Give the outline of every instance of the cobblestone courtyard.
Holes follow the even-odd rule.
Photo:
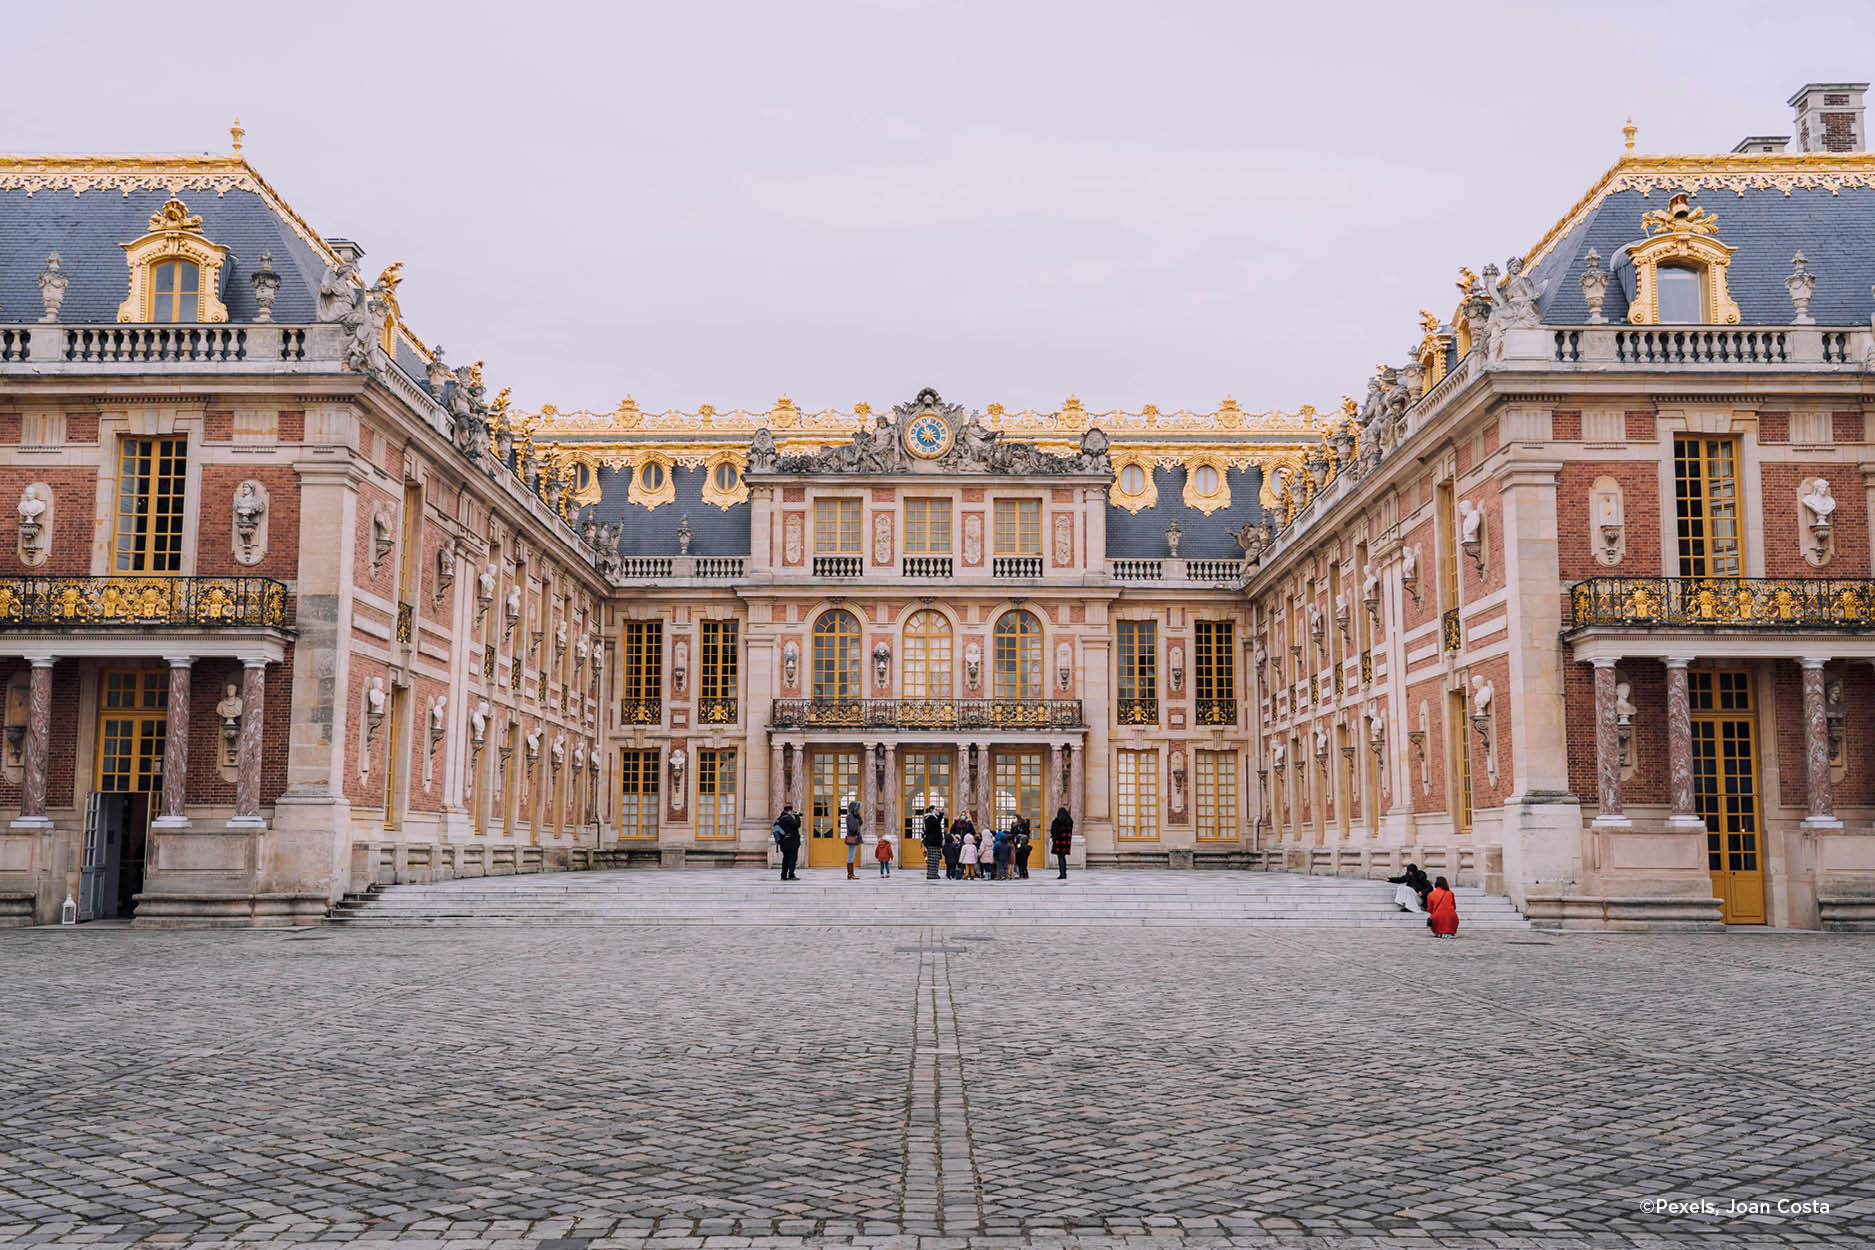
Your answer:
[[[1875,1080],[1870,1079],[1875,943],[1851,937],[1763,932],[1712,937],[1480,934],[1452,943],[1362,931],[614,927],[145,933],[99,928],[0,932],[0,1244],[372,1244],[433,1246],[1064,1245],[1570,1246],[1867,1245],[1875,1235]],[[1729,1215],[1731,1201],[1827,1201],[1829,1213]],[[1718,1215],[1651,1214],[1644,1201],[1712,1201]]]

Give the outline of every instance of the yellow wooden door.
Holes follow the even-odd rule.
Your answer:
[[[901,801],[900,862],[907,865],[923,865],[923,810],[931,804],[943,810],[947,824],[953,817],[953,751],[949,748],[903,749],[901,757]]]
[[[994,757],[995,829],[1008,829],[1018,815],[1028,819],[1031,837],[1028,864],[1033,869],[1046,864],[1046,828],[1053,813],[1044,812],[1044,752],[1040,750],[999,750]]]
[[[846,849],[844,843],[844,811],[859,798],[860,754],[857,749],[815,749],[810,756],[810,797],[807,864],[811,867],[845,865]]]
[[[1750,673],[1741,671],[1692,671],[1688,675],[1692,723],[1695,810],[1706,821],[1708,862],[1714,893],[1721,900],[1723,921],[1734,924],[1764,924],[1766,912],[1755,745],[1755,717],[1750,696]]]

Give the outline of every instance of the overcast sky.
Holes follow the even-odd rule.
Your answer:
[[[368,274],[403,259],[402,307],[415,332],[459,362],[479,356],[520,405],[609,408],[629,393],[645,407],[765,407],[784,392],[806,407],[891,404],[928,385],[969,406],[1053,407],[1072,392],[1089,407],[1212,407],[1228,393],[1250,408],[1327,406],[1416,343],[1419,307],[1451,315],[1456,271],[1527,249],[1621,151],[1620,125],[1633,113],[1642,151],[1725,151],[1745,133],[1790,133],[1787,98],[1801,83],[1875,78],[1875,3],[1410,3],[810,3],[193,3],[183,8],[138,2],[8,4],[0,53],[0,143],[17,152],[227,151],[232,117],[248,126],[247,156],[317,230],[361,242]]]

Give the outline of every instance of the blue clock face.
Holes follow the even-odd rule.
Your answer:
[[[951,431],[941,419],[933,415],[925,415],[912,422],[907,430],[906,438],[909,450],[915,455],[925,458],[933,458],[943,455],[949,448],[951,441]]]

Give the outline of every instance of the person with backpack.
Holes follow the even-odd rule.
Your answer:
[[[926,864],[926,879],[934,880],[939,878],[939,862],[945,851],[945,834],[942,816],[935,807],[927,807],[923,814],[921,828],[921,843],[924,849]]]
[[[1028,879],[1028,860],[1032,839],[1031,828],[1025,817],[1017,815],[1011,824],[1011,843],[1012,863],[1019,879]]]
[[[1002,829],[995,832],[993,844],[994,880],[1006,880],[1009,876],[1012,850],[1010,830]]]
[[[1066,880],[1068,855],[1072,852],[1073,820],[1066,805],[1060,806],[1050,826],[1050,850],[1055,855],[1058,866],[1058,880]]]
[[[801,842],[800,819],[789,804],[785,804],[774,825],[773,836],[781,854],[781,881],[798,881],[796,869]]]
[[[847,880],[856,879],[856,869],[863,840],[861,812],[859,802],[855,800],[849,803],[845,818],[846,872]]]

